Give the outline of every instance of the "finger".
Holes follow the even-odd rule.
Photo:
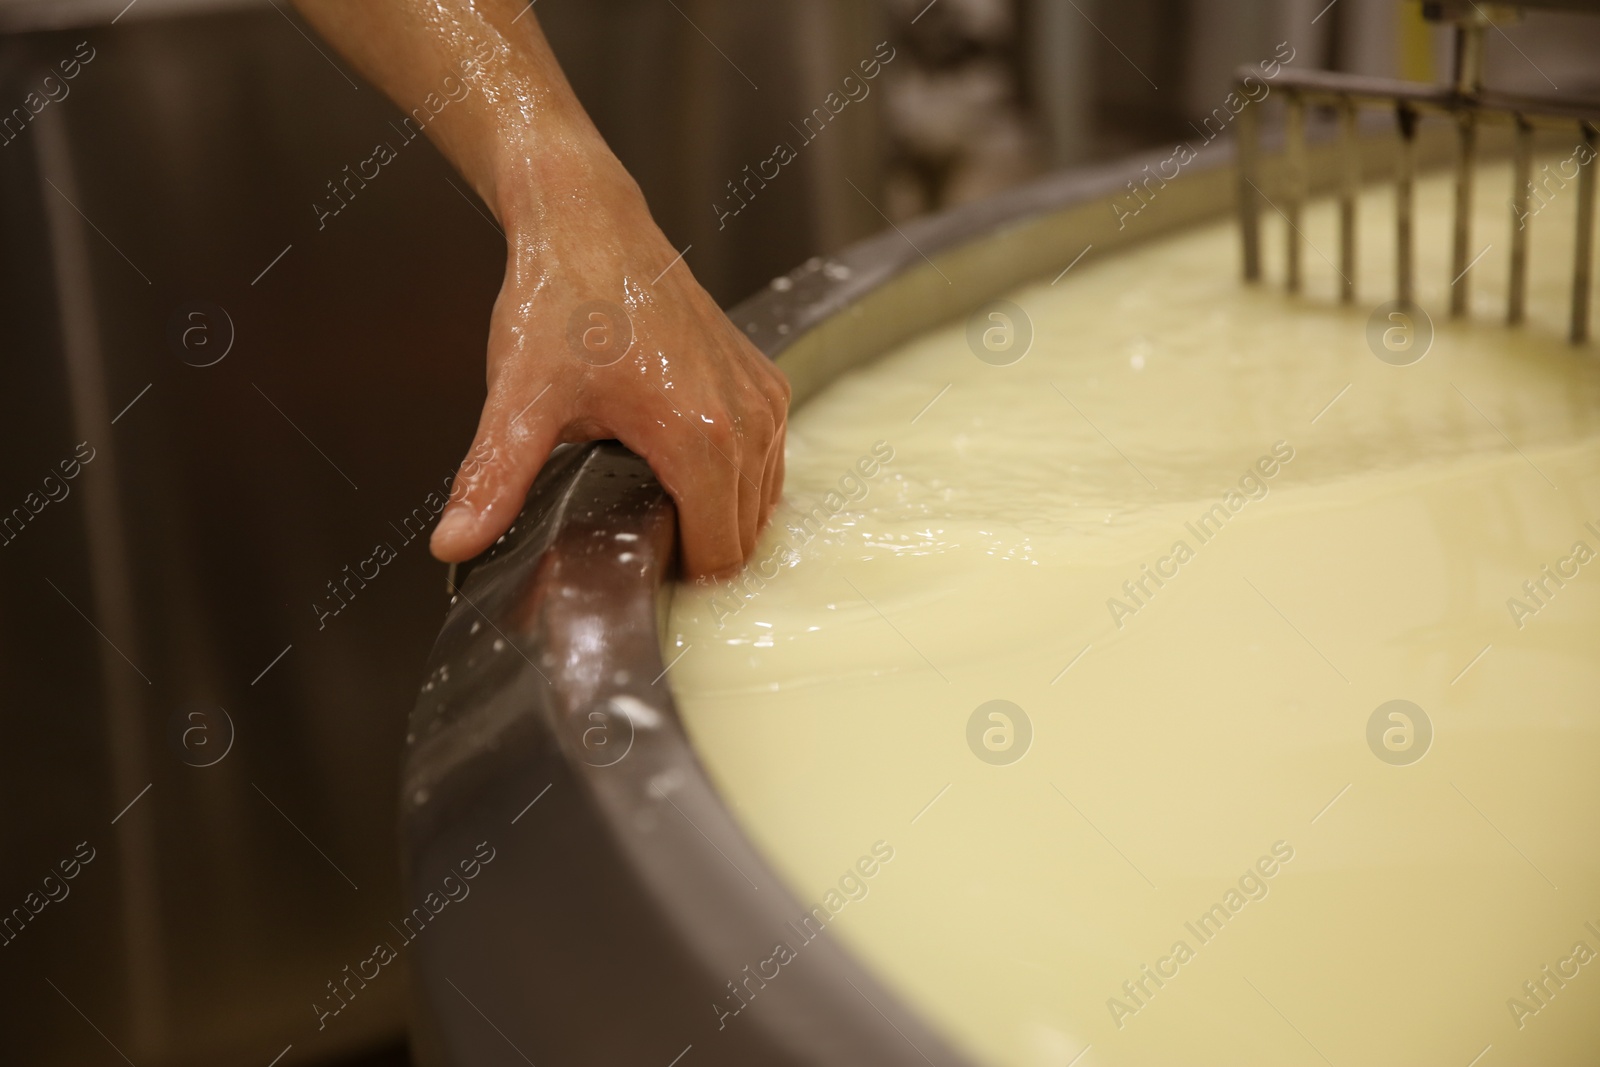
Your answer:
[[[780,420],[774,429],[774,434],[768,449],[768,455],[762,481],[763,497],[761,524],[762,530],[769,523],[780,502],[784,467],[784,453],[786,437],[786,420]]]
[[[775,392],[771,397],[776,407],[781,407],[780,414],[786,414],[792,400],[792,386],[786,375],[778,365],[770,360],[764,360],[768,375],[774,386]]]
[[[772,429],[768,412],[763,407],[743,415],[735,459],[739,467],[739,521],[742,561],[749,559],[753,553],[760,526],[763,502],[762,484]]]
[[[776,459],[772,483],[771,504],[771,510],[774,514],[782,502],[786,468],[786,423],[779,427],[774,444]]]
[[[758,535],[766,528],[775,505],[774,489],[773,485],[778,457],[777,453],[781,445],[781,427],[775,427],[773,438],[769,443],[762,473],[761,484],[762,489],[760,512],[757,531]]]
[[[734,573],[743,563],[738,520],[739,473],[710,443],[692,435],[671,434],[656,442],[641,442],[642,447],[623,441],[647,460],[676,505],[680,538],[680,554],[686,578],[720,578]],[[732,444],[731,434],[724,450]]]
[[[526,402],[515,406],[493,401],[485,409],[472,447],[453,481],[449,501],[430,540],[432,555],[444,562],[462,562],[482,553],[509,529],[523,505],[529,489],[559,439],[559,420],[547,413],[537,418]]]
[[[791,397],[791,387],[784,373],[769,361],[763,360],[766,377],[766,399],[772,413],[774,430],[763,478],[763,502],[761,523],[763,528],[780,502],[784,469],[784,455],[788,409]]]

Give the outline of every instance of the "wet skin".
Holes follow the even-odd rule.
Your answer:
[[[487,395],[473,444],[430,545],[439,560],[462,561],[482,552],[512,524],[538,471],[558,443],[615,438],[646,459],[678,508],[682,567],[692,577],[728,574],[747,560],[781,493],[789,386],[783,376],[723,314],[655,223],[637,186],[604,142],[573,94],[525,0],[294,0],[306,19],[404,110],[426,118],[425,131],[493,211],[507,237],[507,269],[491,318],[487,358]]]

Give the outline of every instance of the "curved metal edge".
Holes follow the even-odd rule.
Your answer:
[[[763,352],[776,359],[806,335],[896,277],[913,270],[937,271],[931,258],[994,236],[996,232],[1033,223],[1073,206],[1104,202],[1127,190],[1127,182],[1141,176],[1143,166],[1156,167],[1170,152],[1140,153],[1105,164],[1071,169],[945,212],[910,221],[859,242],[835,256],[814,257],[729,311],[729,316]],[[942,318],[953,317],[1037,274],[1030,265],[994,272],[973,287],[963,285],[959,300],[945,301]],[[1230,167],[1234,158],[1232,142],[1221,142],[1196,172],[1214,172]],[[1135,229],[1122,244],[1171,229],[1152,225]],[[930,322],[919,320],[904,331],[904,337],[927,329]],[[1063,248],[1062,268],[1078,250]],[[1105,218],[1116,222],[1108,204]]]
[[[402,826],[407,888],[413,903],[435,900],[479,850],[493,851],[460,903],[448,902],[414,940],[415,1045],[420,1062],[435,1067],[554,1061],[573,1064],[668,1063],[692,1048],[693,1064],[958,1064],[964,1062],[824,932],[808,938],[802,906],[738,827],[694,753],[665,682],[659,631],[670,590],[675,518],[670,502],[641,459],[610,442],[566,450],[542,471],[514,528],[466,577],[430,658],[430,674],[413,712],[403,780]],[[869,239],[828,260],[815,259],[729,313],[763,350],[786,366],[800,400],[846,368],[1027,280],[1060,270],[1086,244],[1110,250],[1226,214],[1233,198],[1232,146],[1220,143],[1131,226],[1120,226],[1109,201],[1165,153],[1064,174]],[[867,314],[891,295],[899,315]]]
[[[692,1045],[695,1064],[961,1064],[960,1060],[889,994],[807,912],[741,832],[693,753],[665,681],[658,637],[659,594],[670,574],[676,514],[643,461],[610,442],[574,449],[542,476],[513,532],[472,570],[448,614],[411,724],[402,817],[409,893],[422,909],[406,927],[419,1006],[416,1048],[422,1063],[445,1065],[666,1063]]]
[[[973,310],[1028,281],[1055,277],[1084,254],[1085,262],[1226,215],[1236,203],[1236,145],[1231,136],[1193,147],[1197,157],[1166,181],[1177,147],[1136,154],[1113,162],[1059,172],[992,197],[890,229],[830,257],[815,257],[731,310],[730,318],[790,375],[796,405],[833,380],[840,371]],[[1337,129],[1329,123],[1308,130],[1308,195],[1335,190],[1339,174]],[[1393,138],[1375,121],[1359,142],[1359,169],[1368,182],[1393,173]],[[1417,138],[1418,166],[1428,168],[1449,164],[1455,150],[1454,131],[1441,124],[1426,126]],[[1259,164],[1263,189],[1275,195],[1282,176],[1282,130],[1263,131]],[[1484,131],[1479,153],[1486,159],[1510,154],[1511,141],[1503,130]],[[878,297],[896,290],[895,314],[879,314]]]

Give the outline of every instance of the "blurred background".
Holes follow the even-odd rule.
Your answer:
[[[36,1065],[403,1064],[405,957],[320,1026],[317,1004],[402,913],[396,855],[396,782],[406,716],[446,602],[444,574],[404,521],[448,477],[469,444],[483,392],[483,344],[505,254],[499,227],[431,147],[418,140],[322,227],[314,209],[332,182],[392,135],[400,114],[278,0],[0,0],[0,318],[6,382],[0,400],[0,1062]],[[540,0],[535,10],[576,89],[698,277],[725,306],[885,225],[989,195],[1050,171],[1173,144],[1225,97],[1232,69],[1291,45],[1294,65],[1434,81],[1448,72],[1449,40],[1405,0]],[[1600,77],[1593,20],[1539,13],[1488,37],[1487,81],[1504,89],[1595,93]],[[378,541],[398,550],[376,579],[345,584]],[[45,83],[70,58],[78,74]],[[67,882],[62,864],[91,853]]]

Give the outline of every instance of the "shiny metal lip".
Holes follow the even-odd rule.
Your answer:
[[[668,1062],[691,1047],[695,1063],[949,1065],[968,1063],[827,933],[825,915],[797,897],[743,832],[695,755],[673,703],[660,635],[672,588],[675,513],[644,462],[612,441],[562,450],[541,473],[512,531],[466,571],[430,658],[429,674],[411,717],[400,810],[407,892],[419,901],[483,841],[498,851],[448,922],[417,940],[412,961],[415,1052],[429,1067],[551,1061],[569,1063]],[[1110,206],[1167,151],[1061,175],[880,234],[828,259],[812,260],[732,310],[731,319],[790,374],[798,404],[849,368],[1032,279],[1055,278],[1073,262],[1229,215],[1237,179],[1229,143],[1217,141],[1131,221]],[[1330,146],[1312,146],[1313,174],[1334,174]],[[1423,157],[1446,159],[1449,141],[1441,138]],[[794,952],[789,962],[774,963],[778,943]],[[1263,160],[1269,190],[1277,161]]]

